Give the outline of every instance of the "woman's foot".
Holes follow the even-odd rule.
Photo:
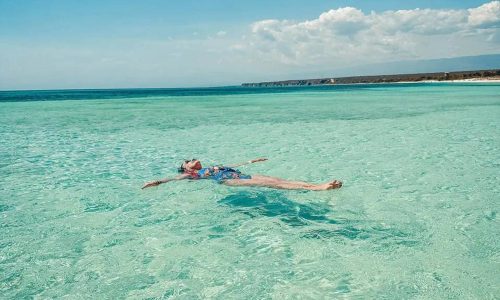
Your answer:
[[[313,190],[319,191],[322,190],[327,190],[339,188],[342,186],[342,182],[337,180],[334,180],[334,181],[323,184],[321,184],[314,186],[308,189]]]

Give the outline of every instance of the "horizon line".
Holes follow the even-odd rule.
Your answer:
[[[453,73],[470,72],[477,72],[500,71],[499,67],[491,69],[482,69],[454,71],[423,72],[421,73],[407,73],[387,74],[365,75],[357,75],[337,77],[306,78],[296,79],[289,79],[269,81],[251,82],[243,82],[238,85],[205,86],[179,87],[124,87],[114,88],[110,87],[104,88],[78,88],[46,89],[22,89],[0,90],[0,93],[5,92],[38,92],[61,91],[99,91],[122,90],[170,90],[193,89],[204,89],[227,88],[263,88],[258,86],[250,86],[253,85],[275,83],[282,83],[292,81],[305,81],[312,80],[335,79],[355,78],[362,77],[392,76],[418,75],[427,74]],[[380,84],[391,83],[399,83],[397,82],[380,82]],[[321,85],[341,85],[339,84],[318,84]],[[288,85],[280,87],[292,87],[295,85]],[[423,82],[421,81],[416,81],[412,83]],[[270,85],[265,87],[270,88]]]

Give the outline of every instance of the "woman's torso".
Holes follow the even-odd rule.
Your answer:
[[[227,167],[221,166],[214,166],[200,169],[197,173],[197,178],[202,179],[213,179],[220,182],[225,180],[232,179],[249,179],[252,177],[249,175],[242,174],[239,170]]]

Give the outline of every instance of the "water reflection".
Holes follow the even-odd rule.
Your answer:
[[[304,204],[293,201],[287,198],[283,193],[272,191],[270,192],[259,192],[255,193],[245,192],[241,192],[227,196],[217,202],[227,205],[233,208],[237,211],[245,214],[251,217],[263,216],[272,217],[276,217],[285,223],[291,226],[303,226],[307,225],[311,222],[334,224],[342,223],[342,220],[335,220],[328,217],[332,210],[328,205],[315,203],[309,204]]]
[[[423,228],[417,224],[413,224],[415,228],[409,228],[402,229],[378,222],[364,219],[351,215],[347,217],[334,217],[335,213],[328,204],[318,203],[303,204],[287,198],[285,194],[279,191],[253,192],[242,191],[237,193],[229,195],[218,201],[218,203],[229,206],[237,211],[253,218],[265,216],[276,218],[290,226],[305,229],[300,236],[304,238],[325,239],[338,238],[354,240],[368,240],[375,241],[378,246],[379,250],[389,250],[399,246],[414,247],[422,242],[421,238],[417,238],[415,232],[424,232]]]

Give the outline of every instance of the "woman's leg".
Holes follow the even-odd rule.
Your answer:
[[[282,179],[273,177],[258,175],[253,175],[251,179],[235,179],[225,180],[224,184],[231,186],[258,186],[281,189],[287,189],[294,190],[298,189],[315,190],[327,190],[336,188],[340,188],[343,184],[339,181],[335,180],[334,181],[322,184],[313,184],[305,182],[295,181],[289,181]]]
[[[300,185],[309,186],[313,185],[314,186],[317,184],[307,183],[309,182],[298,181],[286,180],[281,178],[268,176],[264,175],[256,174],[251,176],[254,178],[266,180],[272,180],[277,182],[293,184]],[[340,181],[336,181],[339,182],[341,186],[341,184]]]

